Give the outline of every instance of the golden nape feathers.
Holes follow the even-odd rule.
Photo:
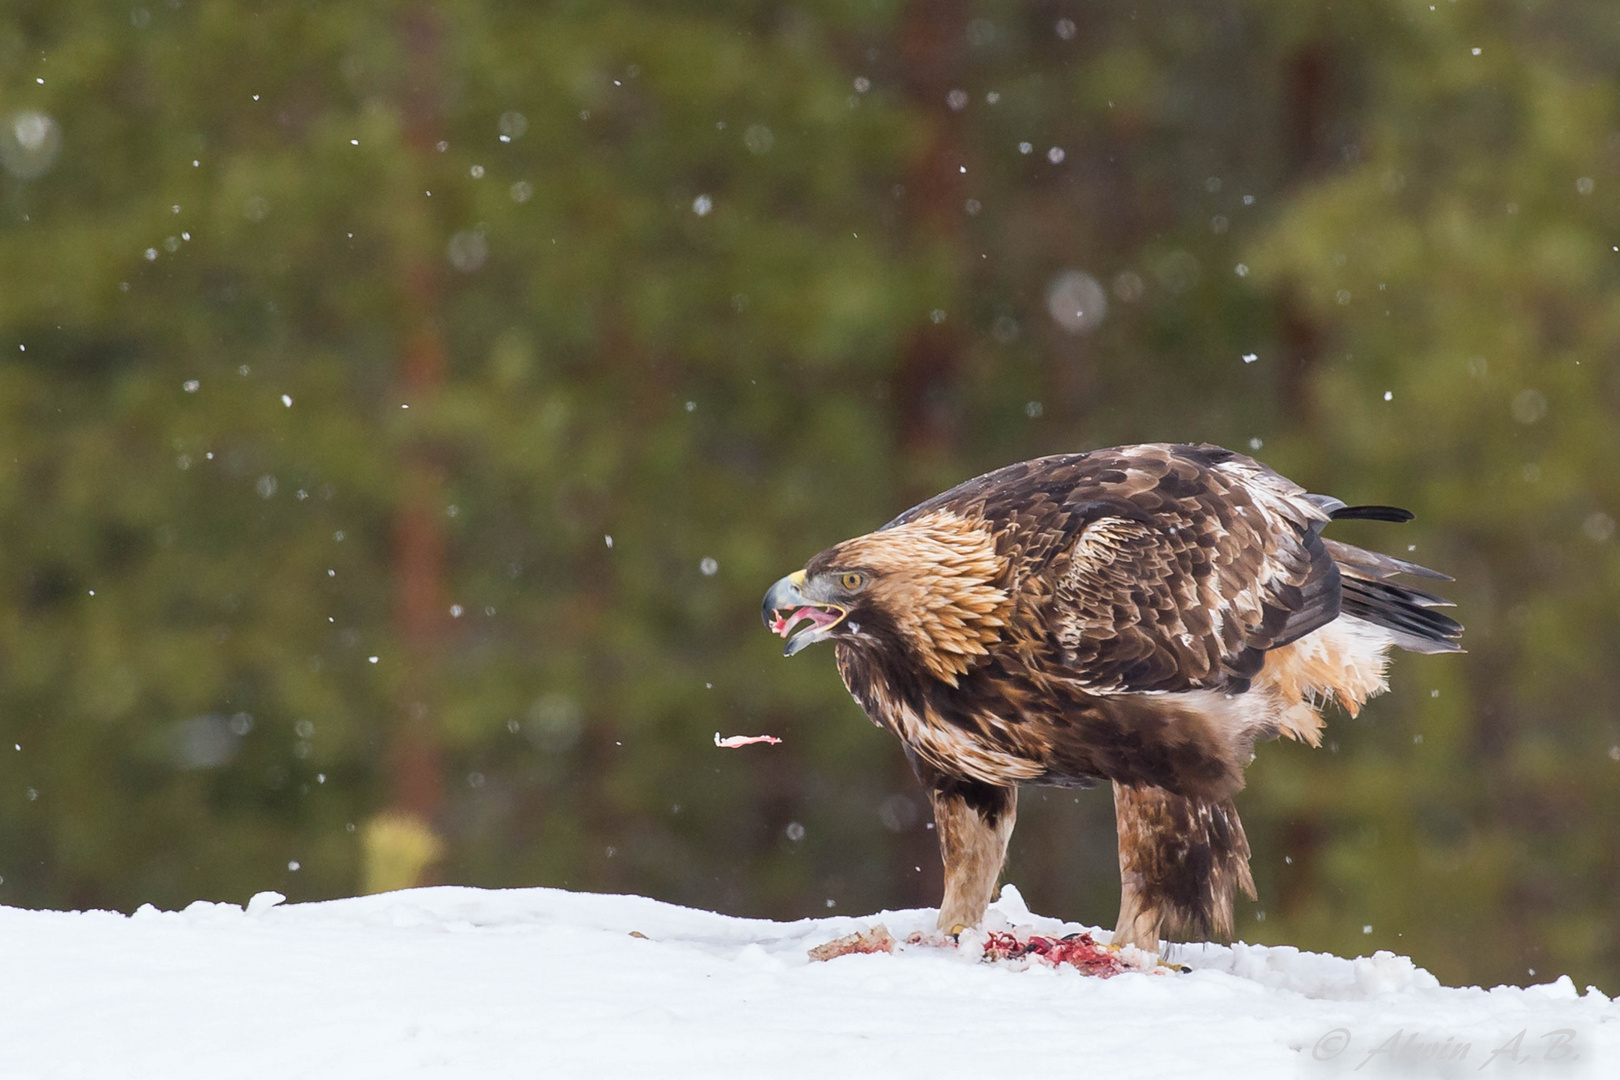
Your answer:
[[[995,583],[1002,578],[1006,560],[997,557],[995,533],[989,521],[939,510],[844,543],[826,553],[830,561],[863,567],[870,576],[866,600],[891,613],[896,632],[932,675],[951,686],[999,639],[1012,602],[1008,591]]]
[[[1234,892],[1253,892],[1246,840],[1233,801],[1256,743],[1283,734],[1317,745],[1323,705],[1334,700],[1353,713],[1384,687],[1388,650],[1455,651],[1462,627],[1435,609],[1446,601],[1393,580],[1401,576],[1444,577],[1414,564],[1323,539],[1322,529],[1337,518],[1407,521],[1407,512],[1313,495],[1251,459],[1213,446],[1149,444],[1037,459],[986,474],[922,503],[877,531],[834,545],[773,586],[763,602],[766,624],[786,639],[788,656],[817,641],[833,640],[841,679],[869,717],[898,736],[933,805],[947,881],[939,922],[946,931],[978,922],[991,898],[1015,819],[1018,783],[1087,786],[1106,780],[1114,784],[1124,894],[1114,940],[1156,949],[1165,936],[1230,932]]]

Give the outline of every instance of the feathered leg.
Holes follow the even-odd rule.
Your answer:
[[[1114,790],[1122,885],[1121,907],[1113,944],[1132,944],[1151,951],[1159,951],[1161,938],[1184,938],[1189,935],[1232,937],[1234,894],[1239,887],[1252,900],[1256,894],[1248,863],[1250,850],[1234,804],[1230,799],[1215,801],[1179,796],[1159,788],[1115,784]]]
[[[1016,817],[1016,787],[998,787],[976,782],[940,778],[931,793],[944,870],[944,895],[938,919],[938,927],[950,934],[979,923],[994,892]]]

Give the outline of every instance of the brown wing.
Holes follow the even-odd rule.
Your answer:
[[[979,477],[907,513],[897,523],[933,508],[987,519],[997,531],[997,552],[1008,560],[1006,587],[1019,603],[1006,643],[1040,664],[1048,673],[1072,678],[1098,693],[1173,691],[1203,688],[1241,690],[1262,665],[1265,651],[1293,640],[1337,617],[1340,600],[1339,574],[1317,534],[1328,516],[1300,488],[1248,458],[1218,448],[1154,444],[1040,459]]]

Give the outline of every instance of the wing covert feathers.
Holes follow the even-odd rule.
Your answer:
[[[1214,447],[1147,445],[1029,461],[976,479],[907,513],[886,529],[904,529],[943,510],[990,523],[1015,605],[1012,633],[1021,648],[1039,655],[1047,668],[1100,693],[1172,692],[1205,688],[1240,691],[1263,665],[1265,652],[1298,639],[1337,616],[1341,596],[1335,562],[1317,534],[1330,515],[1297,486],[1253,461]]]

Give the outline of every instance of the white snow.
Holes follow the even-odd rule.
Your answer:
[[[632,896],[440,887],[295,906],[262,892],[247,907],[198,901],[180,912],[76,913],[0,909],[0,1078],[163,1078],[622,1077],[1284,1077],[1349,1074],[1612,1076],[1620,1059],[1620,1006],[1593,988],[1581,995],[1567,978],[1529,988],[1449,989],[1408,959],[1385,953],[1352,960],[1272,946],[1184,946],[1173,959],[1194,969],[1184,974],[1125,974],[1105,980],[1034,963],[979,963],[968,949],[905,948],[902,952],[808,961],[809,948],[881,922],[898,938],[933,926],[933,911],[914,910],[783,923],[729,917]],[[1085,928],[1033,915],[1009,886],[987,920],[1056,935]],[[1448,1062],[1406,1060],[1427,1048],[1455,1054],[1466,1044],[1464,1056]]]

